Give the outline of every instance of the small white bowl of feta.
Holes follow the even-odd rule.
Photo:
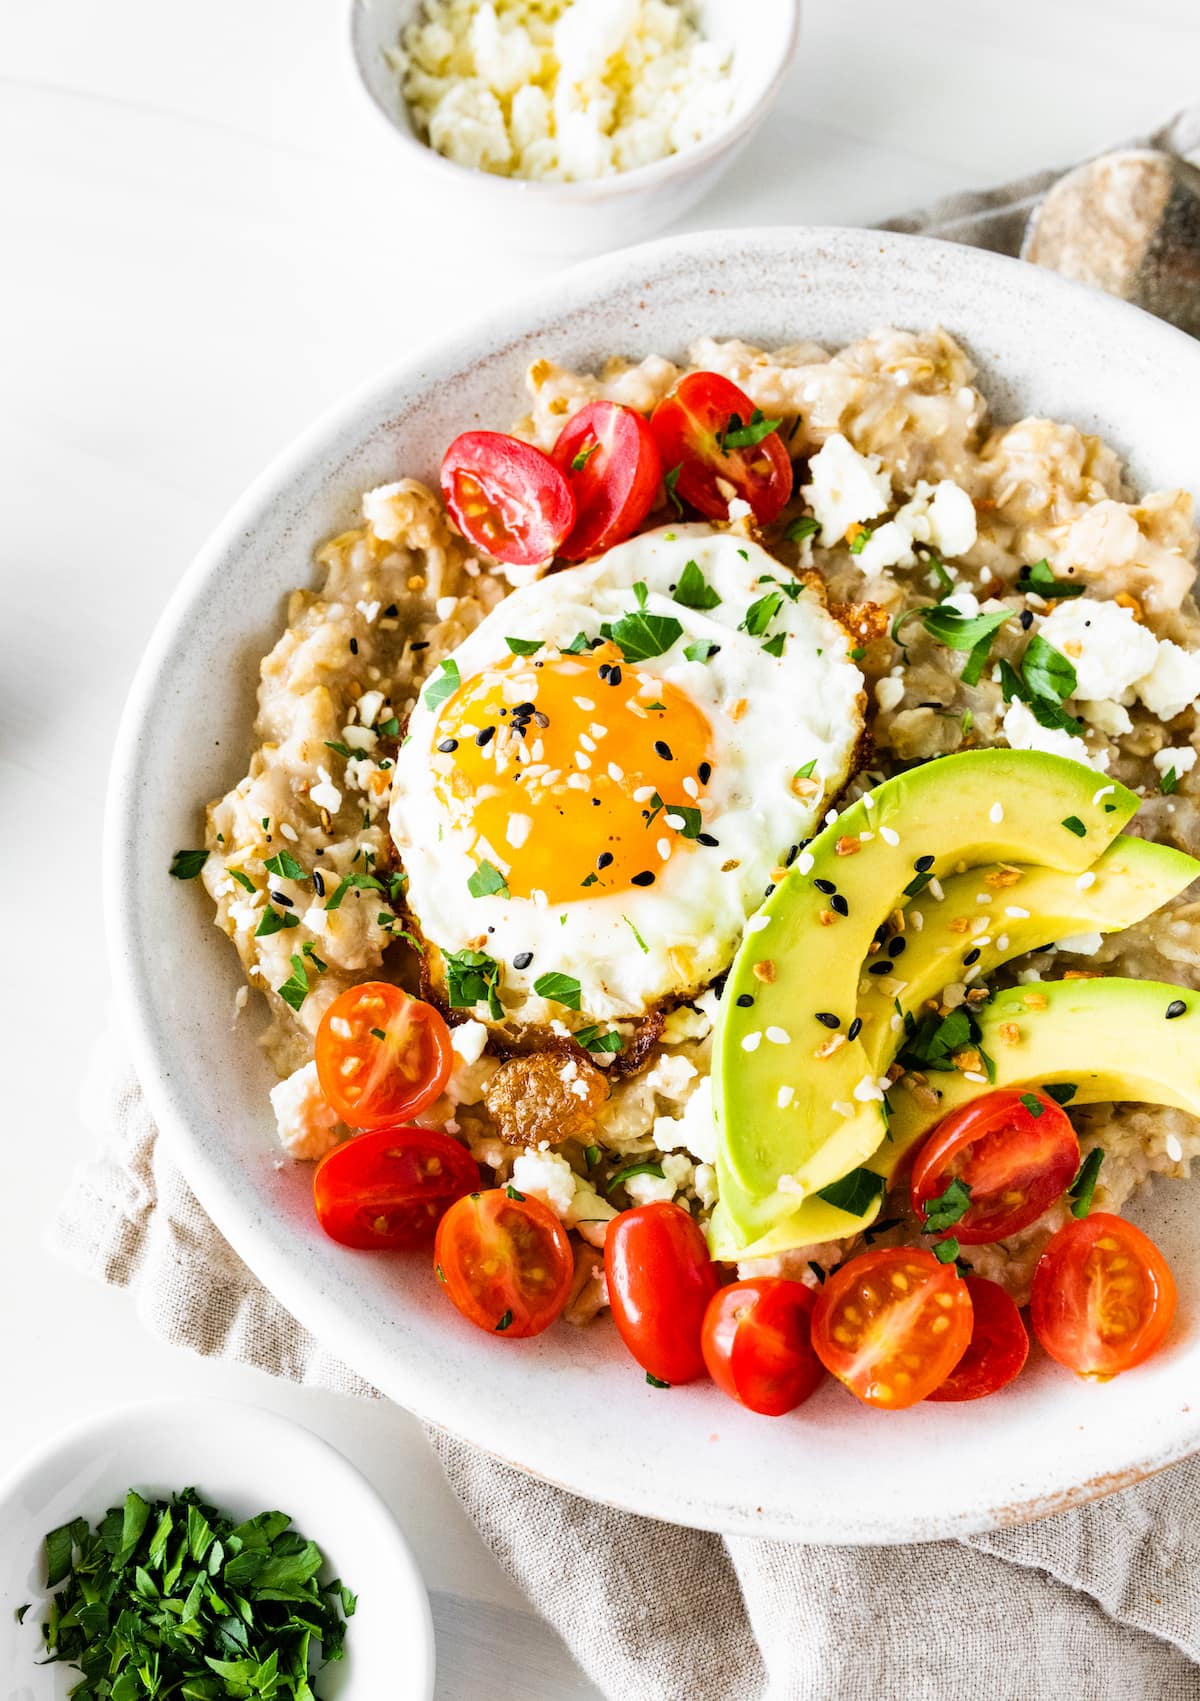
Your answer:
[[[800,0],[757,0],[750,29],[741,0],[351,0],[351,45],[356,73],[412,169],[434,174],[448,215],[466,220],[474,237],[555,254],[582,254],[639,242],[677,218],[705,194],[759,128],[778,92],[797,45]]]

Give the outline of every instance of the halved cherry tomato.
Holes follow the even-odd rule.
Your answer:
[[[708,519],[728,519],[729,500],[719,487],[718,480],[732,487],[736,496],[748,502],[760,524],[775,520],[791,495],[793,471],[786,447],[775,430],[751,442],[763,422],[749,397],[726,377],[709,371],[685,375],[670,395],[658,403],[649,421],[668,475],[678,466],[675,493]]]
[[[919,1150],[913,1165],[910,1188],[912,1207],[919,1220],[924,1221],[926,1208],[958,1180],[970,1188],[970,1202],[964,1214],[946,1230],[966,1246],[1004,1239],[1029,1225],[1063,1194],[1080,1168],[1078,1139],[1064,1110],[1044,1093],[1007,1091],[989,1093],[961,1107],[942,1121]]]
[[[926,1397],[932,1401],[960,1402],[982,1398],[997,1392],[1017,1376],[1025,1364],[1029,1349],[1029,1337],[1016,1304],[999,1283],[969,1275],[964,1281],[973,1306],[973,1324],[970,1342],[961,1358],[945,1380]]]
[[[604,399],[587,404],[567,422],[552,451],[553,459],[570,484],[576,504],[576,524],[558,552],[566,559],[574,562],[601,553],[631,536],[652,508],[662,483],[663,470],[657,444],[648,422],[634,410]]]
[[[506,434],[472,430],[456,438],[443,457],[440,480],[444,500],[458,528],[472,544],[498,561],[516,565],[535,565],[554,557],[575,523],[575,499],[567,479],[551,459],[534,446]]]
[[[693,1381],[706,1372],[700,1339],[707,1305],[719,1282],[702,1232],[686,1211],[670,1202],[656,1202],[623,1212],[610,1224],[605,1241],[605,1269],[608,1293],[614,1320],[628,1350],[645,1371],[658,1381],[673,1385]]]
[[[853,1258],[830,1276],[817,1295],[812,1324],[813,1347],[824,1366],[866,1404],[892,1410],[906,1408],[926,1398],[949,1375],[968,1346],[972,1327],[972,1304],[968,1288],[952,1264],[941,1264],[931,1252],[920,1248],[874,1249]]]
[[[435,1245],[435,1272],[458,1310],[481,1330],[522,1339],[542,1332],[559,1316],[568,1297],[575,1265],[566,1230],[544,1203],[506,1187],[470,1193],[452,1204],[439,1223]]]
[[[1051,1238],[1035,1270],[1031,1300],[1031,1322],[1036,1336],[1049,1355],[1084,1377],[1106,1380],[1143,1362],[1159,1348],[1172,1322],[1177,1300],[1175,1281],[1161,1252],[1137,1226],[1108,1213],[1094,1213],[1082,1220],[1070,1221]]]
[[[439,1131],[417,1127],[397,1127],[360,1135],[334,1148],[319,1163],[313,1177],[314,1204],[321,1227],[335,1242],[357,1249],[405,1249],[432,1241],[440,1217],[455,1199],[480,1187],[480,1169],[458,1141]]]
[[[752,1278],[720,1289],[710,1300],[705,1314],[702,1336],[703,1357],[711,1378],[723,1392],[755,1413],[779,1417],[806,1401],[823,1379],[824,1370],[811,1344],[811,1318],[815,1301],[814,1291],[798,1282],[782,1278]]]
[[[400,1122],[434,1102],[446,1085],[453,1061],[449,1031],[438,1010],[385,981],[358,984],[339,995],[323,1014],[315,1040],[315,1057],[322,1093],[341,1119],[355,1129],[373,1129]]]

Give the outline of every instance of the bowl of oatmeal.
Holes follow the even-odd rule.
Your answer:
[[[685,239],[592,264],[410,369],[389,373],[312,430],[251,492],[181,585],[134,686],[114,770],[105,874],[118,993],[156,1119],[213,1220],[291,1311],[393,1398],[505,1458],[582,1493],[680,1522],[814,1540],[923,1540],[1039,1513],[1161,1467],[1198,1444],[1187,1392],[1200,1348],[1193,1322],[1200,1263],[1189,1228],[1195,1125],[1183,1098],[1085,1104],[1073,1114],[1080,1150],[1104,1149],[1094,1200],[1144,1226],[1171,1260],[1180,1296],[1176,1325],[1151,1363],[1102,1387],[1069,1377],[1037,1350],[1014,1387],[969,1413],[930,1402],[885,1422],[830,1384],[775,1424],[724,1401],[702,1381],[664,1391],[639,1376],[606,1317],[596,1254],[626,1210],[674,1202],[703,1222],[721,1201],[706,1095],[722,1021],[717,961],[658,961],[663,909],[633,909],[626,956],[593,928],[555,958],[510,931],[535,833],[495,851],[462,940],[448,936],[437,886],[452,853],[420,863],[433,763],[454,694],[427,696],[453,661],[461,683],[524,663],[543,639],[573,653],[545,598],[588,575],[591,608],[614,579],[643,628],[693,564],[726,613],[690,579],[678,642],[779,644],[779,677],[805,653],[802,616],[823,627],[819,698],[846,692],[791,806],[850,813],[911,772],[1010,751],[1088,773],[1080,817],[1119,797],[1135,832],[1180,854],[1195,851],[1196,537],[1186,441],[1198,351],[1170,328],[1048,276],[972,251],[862,232],[772,231]],[[379,977],[407,982],[453,1019],[445,1089],[414,1120],[454,1136],[488,1180],[538,1201],[567,1235],[577,1274],[565,1320],[530,1339],[488,1339],[457,1316],[428,1274],[428,1258],[354,1253],[323,1235],[312,1211],[312,1159],[343,1142],[313,1063],[319,1024],[336,999]],[[694,372],[735,384],[787,443],[790,494],[768,519],[726,502],[725,519],[647,513],[645,529],[593,564],[525,575],[469,546],[438,493],[441,451],[467,431],[494,430],[547,450],[585,405],[607,400],[649,416]],[[981,953],[999,953],[997,999],[1091,998],[1104,979],[1174,985],[1187,1009],[1200,957],[1186,885],[1119,931],[1078,927],[1041,940],[966,927],[971,964],[938,991],[941,1011],[970,1010]],[[1022,1301],[1056,1218],[962,1254]],[[775,634],[738,576],[762,551],[753,580],[792,576],[814,590]],[[746,1275],[828,1273],[820,1242],[766,1253],[742,1239]],[[628,888],[666,903],[673,859],[709,854],[679,843],[707,798],[675,803],[654,885]],[[1053,711],[1030,685],[1034,639],[1071,661]],[[954,1495],[932,1509],[923,1488],[931,1450],[950,1446],[962,1465]],[[964,899],[1019,910],[1003,867]],[[557,1142],[525,1114],[535,1092],[556,1099]],[[753,698],[751,687],[710,703],[715,798],[723,705]],[[614,736],[594,698],[578,690],[592,743]],[[193,883],[165,875],[181,846],[196,847]],[[554,1042],[518,1044],[508,1006]],[[779,1043],[771,1028],[745,1049],[747,1073]],[[766,803],[772,757],[768,740],[753,758]],[[559,928],[552,890],[533,910]],[[737,833],[737,787],[719,806]],[[982,1073],[967,1044],[958,1074]],[[750,920],[763,888],[737,898]]]
[[[555,0],[535,7],[526,0],[352,0],[350,30],[353,72],[399,148],[405,167],[435,181],[448,219],[480,240],[559,254],[583,254],[642,241],[681,215],[707,192],[753,137],[775,101],[795,51],[799,28],[799,0],[765,0],[750,23],[733,0]]]

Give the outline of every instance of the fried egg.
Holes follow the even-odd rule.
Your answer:
[[[432,674],[414,707],[396,766],[389,826],[408,875],[408,904],[426,940],[449,956],[478,951],[494,964],[490,1018],[578,1026],[602,1019],[634,1018],[668,995],[692,996],[729,965],[746,926],[793,849],[813,834],[850,772],[864,722],[863,678],[848,652],[851,640],[826,608],[819,587],[801,582],[738,531],[683,525],[642,534],[584,566],[565,569],[511,593]]]

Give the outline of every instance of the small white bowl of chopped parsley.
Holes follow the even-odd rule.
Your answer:
[[[0,1693],[30,1701],[73,1696],[79,1701],[138,1701],[180,1696],[201,1701],[237,1696],[263,1701],[431,1701],[434,1683],[434,1644],[428,1598],[412,1555],[389,1509],[345,1459],[311,1432],[267,1410],[220,1401],[179,1401],[111,1412],[59,1438],[0,1487],[0,1607],[9,1630],[0,1640]]]

